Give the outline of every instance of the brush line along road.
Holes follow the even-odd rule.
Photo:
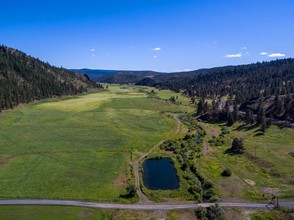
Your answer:
[[[62,200],[28,199],[21,200],[0,200],[0,205],[56,205],[73,206],[90,207],[94,208],[111,209],[147,210],[163,210],[186,209],[194,209],[200,206],[207,207],[215,204],[213,203],[207,203],[191,204],[193,203],[185,204],[144,204],[123,204],[105,203],[77,201]],[[217,204],[221,207],[234,207],[245,208],[266,209],[269,207],[273,208],[273,205],[267,206],[267,204],[255,203],[243,203],[225,202],[221,202]],[[294,200],[289,202],[280,202],[279,206],[286,207],[294,207]]]

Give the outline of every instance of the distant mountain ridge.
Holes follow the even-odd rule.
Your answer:
[[[190,76],[196,75],[200,73],[203,73],[209,69],[201,69],[192,71],[178,72],[166,73],[168,72],[159,72],[147,70],[141,70],[143,71],[137,70],[136,71],[130,70],[107,70],[93,69],[89,69],[83,68],[85,69],[69,69],[74,72],[87,74],[91,79],[97,82],[103,83],[126,84],[136,84],[140,82],[142,80],[146,80],[156,78],[156,80],[163,80],[175,77],[175,78],[179,77]]]
[[[159,75],[163,74],[167,74],[153,71],[147,71],[117,70],[110,70],[90,69],[71,69],[71,71],[78,73],[83,73],[88,75],[91,79],[97,81],[95,82],[108,83],[128,84],[130,83],[134,84],[145,78],[152,78]]]
[[[67,95],[74,95],[80,93],[86,92],[88,88],[101,87],[94,82],[89,80],[84,74],[71,72],[67,69],[55,67],[30,56],[18,50],[1,45],[0,46],[0,110],[12,108],[21,103],[26,103],[46,98]]]
[[[86,74],[93,80],[94,80],[99,77],[101,77],[107,75],[113,74],[119,71],[115,70],[108,70],[96,69],[92,69],[84,68],[82,69],[68,69],[71,71],[77,73],[81,73]]]

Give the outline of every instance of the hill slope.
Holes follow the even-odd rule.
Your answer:
[[[195,95],[199,97],[207,97],[231,95],[238,95],[238,102],[246,101],[251,98],[257,98],[261,92],[264,96],[272,94],[286,94],[294,92],[294,59],[283,59],[281,60],[245,65],[220,67],[202,70],[197,73],[194,71],[183,74],[178,73],[178,77],[175,77],[174,74],[168,74],[165,78],[156,77],[151,81],[149,80],[148,85],[171,89],[176,91],[185,90],[187,94],[191,96]],[[147,85],[143,82],[137,82],[141,85]]]
[[[272,117],[279,120],[287,120],[293,123],[294,119],[294,59],[283,59],[281,60],[245,65],[221,67],[190,72],[176,75],[174,74],[169,74],[152,78],[145,78],[136,84],[141,85],[154,86],[163,89],[170,89],[176,91],[181,91],[192,98],[196,96],[205,99],[211,99],[216,101],[225,96],[238,104],[242,104],[240,110],[244,111],[248,108],[256,112],[259,101],[261,97],[265,107],[265,112],[267,117]]]
[[[97,87],[95,83],[91,81],[83,74],[77,73],[73,73],[63,68],[58,68],[27,55],[20,51],[0,45],[0,109],[7,109],[17,105],[20,103],[27,103],[36,100],[52,97],[66,95],[72,95],[84,92],[91,87]]]

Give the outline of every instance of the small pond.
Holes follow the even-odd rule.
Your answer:
[[[142,165],[143,171],[143,182],[146,188],[152,190],[167,190],[178,189],[179,187],[179,178],[178,176],[172,160],[169,158],[163,158],[161,159],[149,159],[144,161]]]

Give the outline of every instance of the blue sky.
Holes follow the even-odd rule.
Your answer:
[[[294,56],[294,0],[288,0],[95,0],[72,1],[64,0],[38,1],[34,0],[18,1],[1,1],[0,26],[0,43],[23,51],[33,56],[57,66],[62,66],[68,68],[122,69],[137,70],[177,71],[219,66],[252,63],[259,61],[265,61]]]

